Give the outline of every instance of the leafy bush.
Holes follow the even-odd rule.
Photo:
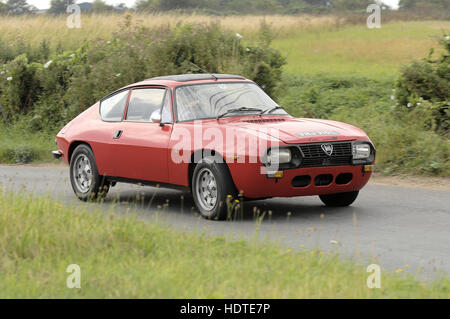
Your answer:
[[[432,126],[438,131],[444,132],[450,130],[450,113],[449,109],[450,103],[450,36],[446,36],[441,41],[446,51],[436,60],[432,60],[433,48],[428,58],[421,61],[417,61],[403,68],[399,79],[396,84],[397,91],[396,95],[399,106],[405,108],[412,110],[416,108],[422,108],[427,106],[434,118],[434,123]],[[429,103],[423,103],[423,101],[429,101]]]
[[[4,107],[8,115],[17,115],[18,111],[24,114],[31,110],[40,93],[40,84],[36,73],[39,66],[37,63],[29,63],[26,54],[22,54],[6,65],[0,73],[0,101]]]
[[[217,24],[179,24],[173,28],[163,27],[152,29],[132,25],[131,17],[127,14],[121,33],[116,33],[112,39],[88,42],[74,52],[61,54],[46,63],[30,62],[25,53],[4,65],[0,77],[0,87],[1,101],[9,117],[14,117],[19,113],[28,114],[31,130],[53,129],[57,128],[112,91],[130,83],[141,81],[147,78],[162,75],[201,72],[192,63],[200,66],[210,72],[241,74],[255,80],[271,95],[281,78],[281,69],[285,62],[279,52],[270,48],[272,37],[270,29],[266,24],[262,25],[259,40],[254,46],[244,45],[240,35],[224,30]],[[45,48],[48,44],[43,44],[39,50],[41,54],[46,53]]]
[[[389,108],[390,102],[390,92],[392,88],[392,82],[383,82],[357,77],[332,77],[328,76],[323,76],[303,77],[299,76],[295,77],[286,77],[281,88],[276,92],[281,104],[286,110],[295,116],[317,118],[329,118],[338,108],[347,108],[351,109],[360,108],[369,104],[376,105],[381,109]]]

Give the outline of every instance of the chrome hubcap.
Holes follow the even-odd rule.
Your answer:
[[[74,180],[79,192],[83,193],[87,193],[90,189],[93,177],[91,163],[88,157],[83,154],[81,154],[76,157],[73,168],[73,174]]]
[[[207,168],[203,168],[197,175],[196,180],[196,193],[199,203],[205,211],[209,211],[213,210],[216,205],[217,201],[217,185],[216,180],[211,170]]]

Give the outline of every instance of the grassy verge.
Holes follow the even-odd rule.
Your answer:
[[[20,121],[17,125],[7,126],[0,122],[0,163],[17,164],[23,164],[31,162],[50,162],[54,161],[51,155],[51,151],[56,149],[55,142],[55,134],[51,133],[37,132],[31,132],[28,130],[21,127]]]
[[[53,200],[13,194],[0,190],[0,298],[214,298],[449,298],[450,284],[446,279],[427,284],[416,281],[409,275],[402,276],[389,273],[382,273],[381,289],[367,289],[366,282],[368,275],[361,266],[317,251],[292,252],[270,243],[263,244],[256,241],[232,241],[222,237],[211,237],[201,234],[177,232],[155,221],[145,223],[133,217],[119,218],[112,214],[90,213],[81,208],[68,208]],[[66,284],[66,267],[71,264],[78,264],[81,268],[81,289],[67,289]]]

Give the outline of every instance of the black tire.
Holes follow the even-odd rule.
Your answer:
[[[227,166],[220,158],[208,157],[201,160],[195,167],[192,178],[192,194],[196,205],[202,217],[207,219],[224,220],[232,217],[230,216],[231,211],[230,204],[234,204],[233,200],[237,197],[237,192],[231,176]],[[202,176],[198,174],[204,174],[209,171],[215,179],[216,191],[216,200],[214,205],[208,209],[205,206],[205,199],[201,198],[200,192]]]
[[[72,187],[74,192],[79,199],[85,201],[106,197],[110,187],[110,183],[104,177],[99,175],[94,155],[90,147],[85,144],[81,144],[76,147],[72,154],[70,162],[70,178]],[[89,169],[84,168],[86,174],[90,174],[89,176],[77,177],[76,170],[81,170],[82,163],[89,163]],[[81,179],[86,180],[90,180],[89,184],[83,183],[82,185]],[[79,162],[83,159],[86,159],[82,162]]]
[[[350,206],[356,199],[359,193],[359,191],[353,191],[355,192],[340,193],[336,194],[324,195],[320,195],[319,197],[323,203],[327,206],[332,207],[341,207]]]

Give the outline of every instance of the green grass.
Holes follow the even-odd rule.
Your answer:
[[[244,241],[233,241],[223,237],[212,237],[199,233],[185,233],[177,232],[155,220],[144,222],[132,216],[119,218],[111,213],[106,215],[98,212],[89,213],[83,208],[68,208],[53,200],[13,194],[0,190],[0,298],[449,298],[450,282],[445,279],[438,279],[432,283],[424,283],[414,280],[411,275],[382,272],[381,289],[370,289],[366,287],[367,274],[363,267],[319,251],[303,251],[297,252],[281,248],[272,243],[262,243],[256,240]],[[71,264],[78,264],[81,268],[81,289],[67,289],[66,284],[66,267]]]
[[[24,129],[20,122],[12,126],[7,126],[3,123],[0,123],[0,163],[17,164],[23,164],[31,162],[49,162],[53,161],[51,154],[51,151],[56,149],[55,140],[55,134],[51,133],[37,132],[31,132],[27,129]]]
[[[374,79],[394,79],[398,74],[399,68],[403,65],[427,56],[429,49],[433,47],[439,49],[438,40],[444,30],[449,31],[450,22],[442,21],[422,21],[420,22],[393,22],[385,24],[379,29],[369,29],[364,25],[346,25],[339,27],[294,29],[289,32],[279,33],[273,43],[273,47],[281,51],[287,58],[288,63],[285,69],[287,73],[300,75],[328,74],[335,75],[353,75],[362,76]]]

